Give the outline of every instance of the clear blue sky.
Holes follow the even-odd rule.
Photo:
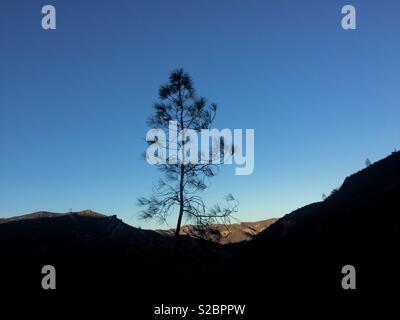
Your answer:
[[[139,158],[145,149],[146,120],[156,99],[159,85],[164,83],[172,69],[182,67],[193,76],[198,93],[219,104],[219,112],[215,124],[216,128],[255,128],[255,170],[252,176],[235,176],[233,167],[225,165],[204,196],[212,204],[230,191],[240,200],[240,220],[255,220],[279,216],[308,203],[321,200],[321,195],[340,185],[346,176],[362,168],[367,157],[375,162],[400,147],[400,82],[399,1],[254,1],[250,0],[160,1],[67,1],[1,0],[0,9],[0,217],[45,210],[61,212],[88,208],[109,214],[117,214],[130,224],[150,228],[158,226],[137,220],[136,197],[148,195],[159,174],[157,170]],[[340,26],[342,5],[352,3],[357,8],[357,30],[343,31]],[[41,7],[46,4],[54,4],[57,11],[57,31],[44,31],[41,27]]]

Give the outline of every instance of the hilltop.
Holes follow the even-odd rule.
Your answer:
[[[73,212],[63,213],[59,213],[44,211],[40,211],[28,214],[16,216],[8,218],[0,218],[0,223],[5,223],[17,221],[21,221],[34,219],[47,218],[54,218],[64,216],[74,216],[95,217],[106,217],[106,215],[95,212],[91,210],[82,210],[84,211]]]

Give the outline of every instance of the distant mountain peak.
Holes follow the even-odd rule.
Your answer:
[[[36,219],[49,218],[53,218],[65,216],[73,216],[92,217],[94,218],[107,217],[106,215],[93,211],[89,209],[86,209],[86,210],[74,212],[58,213],[46,211],[39,211],[32,213],[23,215],[15,216],[8,218],[2,218],[0,219],[0,223],[5,223],[19,221],[29,220]]]

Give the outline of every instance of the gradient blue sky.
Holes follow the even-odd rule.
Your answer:
[[[159,227],[155,224],[137,220],[136,197],[148,195],[159,174],[157,170],[139,158],[145,148],[146,120],[156,99],[159,85],[164,83],[172,69],[182,67],[193,76],[198,93],[219,104],[219,112],[215,124],[217,128],[255,128],[255,170],[252,176],[235,176],[233,166],[224,166],[204,196],[212,204],[230,191],[240,200],[239,220],[256,220],[280,216],[308,203],[321,200],[321,195],[340,185],[346,176],[362,168],[367,157],[375,162],[400,147],[400,87],[399,1],[254,1],[250,0],[162,1],[67,1],[1,0],[0,9],[0,217],[42,210],[62,212],[89,208],[100,212],[119,215],[125,222],[145,228]],[[340,28],[341,7],[349,2],[357,8],[357,30],[345,31]],[[41,27],[41,7],[46,4],[54,4],[57,11],[57,31],[44,31]]]

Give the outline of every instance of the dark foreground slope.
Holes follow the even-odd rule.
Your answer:
[[[335,304],[338,309],[343,301],[351,303],[356,299],[363,301],[367,297],[388,299],[395,297],[399,284],[400,200],[400,153],[395,153],[390,156],[347,178],[339,190],[322,202],[312,204],[297,210],[280,219],[250,241],[227,245],[185,237],[180,250],[175,252],[172,238],[153,231],[136,229],[125,224],[115,217],[78,213],[44,216],[0,223],[0,240],[2,292],[14,291],[28,293],[31,298],[46,299],[50,296],[79,299],[107,299],[107,306],[122,305],[146,315],[143,319],[150,318],[155,305],[168,304],[178,305],[208,303],[248,304],[250,320],[263,318],[275,309],[282,313],[296,305],[311,310],[322,300]],[[55,265],[57,272],[57,289],[53,292],[44,292],[41,288],[41,267],[47,264]],[[341,272],[343,265],[353,265],[356,269],[356,291],[342,290],[341,281],[343,276]]]
[[[286,215],[242,248],[235,258],[235,270],[243,275],[248,274],[260,277],[267,275],[263,284],[263,289],[287,294],[292,293],[300,297],[308,294],[316,296],[331,295],[337,296],[384,297],[394,297],[398,289],[400,268],[399,260],[400,230],[400,153],[397,152],[386,158],[345,179],[343,185],[323,202],[314,203]],[[341,272],[343,265],[353,265],[356,270],[356,291],[344,291],[341,285],[343,276]]]
[[[220,264],[221,253],[218,249],[219,245],[209,242],[183,237],[182,248],[187,254],[185,259],[176,256],[173,240],[154,231],[138,229],[125,224],[115,216],[106,216],[88,211],[66,214],[38,213],[0,221],[0,246],[1,258],[0,271],[3,275],[2,288],[7,291],[28,292],[41,292],[41,268],[45,265],[53,265],[57,272],[57,292],[72,294],[87,292],[107,295],[114,290],[127,290],[131,288],[143,287],[142,292],[148,287],[154,290],[150,284],[169,285],[174,277],[167,276],[172,273],[178,273],[184,277],[193,274],[206,273]]]

